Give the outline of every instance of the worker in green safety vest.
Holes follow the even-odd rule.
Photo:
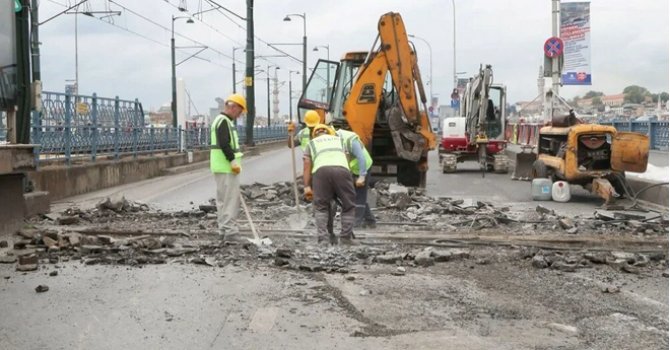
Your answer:
[[[368,151],[361,141],[358,135],[354,132],[342,129],[336,131],[336,133],[343,141],[345,146],[345,151],[349,160],[349,167],[355,179],[354,182],[356,195],[355,200],[356,206],[354,228],[367,227],[372,228],[376,228],[376,219],[367,202],[367,197],[369,181],[370,177],[368,172],[373,163],[372,159]],[[359,165],[364,163],[364,166]]]
[[[306,126],[299,131],[293,138],[293,144],[299,146],[304,153],[308,145],[311,138],[311,133],[313,129],[320,121],[320,117],[318,113],[314,110],[310,110],[305,113],[304,122]],[[288,127],[289,137],[290,138],[295,130],[295,124],[289,123]],[[289,138],[289,149],[291,146]]]
[[[303,155],[303,161],[304,193],[307,200],[313,199],[318,241],[335,243],[334,236],[328,232],[328,222],[331,214],[330,205],[331,201],[337,199],[342,206],[341,221],[340,244],[353,244],[353,228],[355,217],[355,197],[354,182],[349,167],[349,163],[345,153],[343,140],[335,134],[334,130],[326,125],[320,124],[314,127],[311,139]]]
[[[224,109],[214,120],[211,125],[210,168],[214,176],[217,188],[216,195],[218,233],[224,242],[238,242],[242,241],[236,221],[239,211],[240,184],[239,177],[241,170],[241,162],[242,154],[240,150],[238,134],[235,122],[240,115],[247,112],[246,98],[238,94],[232,94],[225,100]]]

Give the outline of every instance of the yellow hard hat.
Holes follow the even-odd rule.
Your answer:
[[[242,95],[238,94],[231,94],[226,100],[226,102],[230,101],[235,103],[242,107],[243,111],[243,112],[247,113],[247,105],[246,100]]]
[[[319,114],[315,111],[314,110],[311,110],[307,111],[304,117],[304,121],[308,128],[309,127],[315,127],[320,122],[320,118]]]
[[[326,131],[329,136],[330,135],[335,135],[335,133],[333,129],[327,125],[323,124],[316,124],[318,125],[314,126],[312,133],[312,138],[315,138],[317,135],[317,131],[327,130]]]

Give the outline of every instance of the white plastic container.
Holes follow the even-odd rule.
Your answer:
[[[532,199],[535,201],[548,201],[552,200],[552,183],[550,179],[544,178],[537,178],[532,180]]]
[[[558,181],[553,183],[551,196],[553,201],[562,202],[564,203],[570,201],[571,198],[570,187],[567,181]]]

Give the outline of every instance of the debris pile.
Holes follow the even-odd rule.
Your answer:
[[[530,260],[532,266],[538,269],[545,269],[547,268],[564,272],[574,272],[581,268],[588,268],[594,265],[608,265],[623,272],[636,274],[640,272],[642,268],[651,267],[662,267],[667,268],[667,256],[664,252],[646,253],[636,253],[617,251],[608,252],[604,251],[572,251],[566,252],[545,250],[532,247],[520,249],[520,257],[524,259]]]

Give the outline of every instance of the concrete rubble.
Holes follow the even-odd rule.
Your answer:
[[[145,204],[126,200],[106,198],[93,209],[85,210],[72,207],[61,213],[32,218],[27,226],[12,237],[13,249],[0,250],[0,263],[16,263],[19,271],[35,271],[40,264],[77,260],[86,265],[105,264],[139,266],[146,264],[197,264],[206,267],[218,267],[238,263],[243,260],[295,271],[348,273],[352,265],[394,265],[400,268],[392,273],[400,277],[410,271],[405,268],[428,268],[432,265],[465,261],[482,266],[496,263],[496,255],[478,254],[477,246],[464,242],[449,245],[442,242],[428,242],[417,245],[390,242],[352,247],[317,245],[313,237],[313,222],[300,229],[290,229],[286,220],[295,210],[292,183],[280,182],[271,185],[255,184],[241,187],[262,238],[264,230],[286,233],[285,238],[272,237],[275,247],[242,244],[234,246],[223,245],[216,235],[216,205],[212,199],[207,203],[195,203],[190,211],[165,211],[153,209]],[[370,192],[374,199],[373,210],[378,220],[377,228],[367,232],[387,234],[421,232],[435,234],[460,234],[474,237],[491,235],[562,235],[577,237],[584,231],[613,237],[623,235],[668,237],[668,214],[637,212],[625,217],[620,214],[605,215],[608,211],[599,211],[591,215],[567,217],[543,206],[524,211],[513,211],[508,207],[477,200],[427,196],[423,190],[378,182]],[[508,247],[510,253],[534,268],[571,272],[599,265],[608,265],[623,273],[640,273],[643,269],[667,268],[667,254],[563,250],[550,250],[521,245]],[[311,213],[311,203],[300,202],[305,213]],[[239,217],[241,228],[245,230],[245,220]]]

